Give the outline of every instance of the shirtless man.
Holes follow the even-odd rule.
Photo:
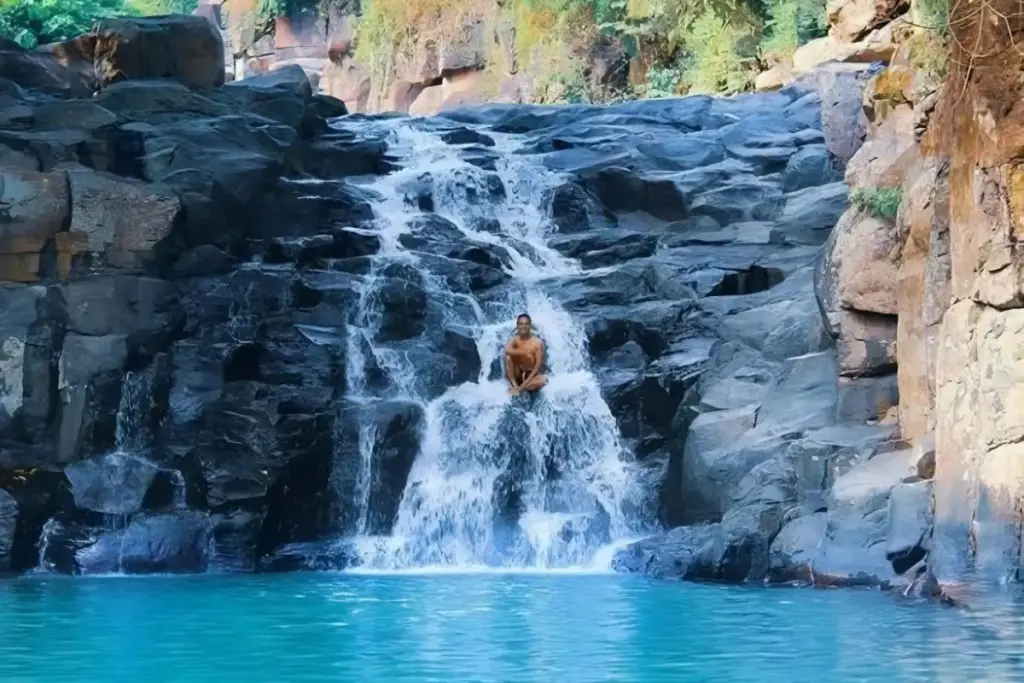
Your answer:
[[[535,392],[547,383],[546,377],[540,373],[543,357],[543,344],[540,339],[532,334],[530,316],[524,313],[518,316],[516,322],[516,333],[505,347],[505,363],[506,375],[511,385],[509,391],[514,397],[523,392]]]

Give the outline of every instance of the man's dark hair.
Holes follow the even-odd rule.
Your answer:
[[[532,325],[532,321],[530,317],[527,313],[522,313],[516,317],[516,322],[518,325],[519,321],[525,318],[526,322],[531,323]]]

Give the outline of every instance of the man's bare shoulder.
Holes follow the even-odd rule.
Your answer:
[[[533,350],[538,349],[538,348],[542,349],[544,345],[542,340],[537,336],[533,336],[525,342],[528,349]]]

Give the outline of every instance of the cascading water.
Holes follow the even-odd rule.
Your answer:
[[[361,566],[372,569],[391,570],[433,567],[581,568],[602,562],[600,548],[647,531],[652,516],[629,453],[619,440],[616,423],[589,368],[586,335],[577,323],[545,293],[545,288],[580,269],[545,244],[550,222],[544,210],[545,194],[563,178],[514,153],[514,140],[491,133],[500,154],[493,173],[463,160],[460,147],[444,142],[438,134],[418,128],[424,121],[391,119],[340,123],[389,137],[390,151],[404,167],[367,187],[374,196],[375,229],[382,246],[362,284],[356,318],[347,338],[347,398],[362,410],[372,410],[376,400],[419,401],[425,413],[423,438],[389,535],[375,537],[367,521],[376,432],[364,422],[359,431],[360,470],[356,487],[357,521],[353,528]],[[411,265],[424,278],[431,320],[446,329],[467,330],[475,340],[481,363],[480,376],[429,399],[422,396],[416,380],[419,369],[401,350],[381,340],[382,272]],[[415,238],[422,227],[422,206],[416,197],[429,183],[430,212],[454,224],[465,240],[500,251],[512,283],[499,295],[480,298],[453,290],[428,258],[403,246],[403,237]],[[535,396],[512,399],[497,372],[517,314],[527,311],[544,343],[548,385]],[[388,391],[369,390],[366,374],[372,364],[390,379]],[[505,191],[494,192],[496,174]]]

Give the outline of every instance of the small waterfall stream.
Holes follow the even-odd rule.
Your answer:
[[[360,290],[358,309],[347,336],[347,403],[359,411],[372,411],[380,401],[408,401],[420,405],[425,416],[421,441],[390,534],[375,535],[369,519],[377,432],[372,420],[360,419],[355,525],[350,525],[362,568],[380,570],[482,566],[544,569],[589,567],[609,556],[600,549],[648,530],[652,517],[629,452],[620,441],[614,419],[591,372],[584,330],[546,292],[562,277],[579,272],[579,266],[545,244],[551,224],[545,209],[545,193],[563,179],[514,152],[516,141],[493,133],[499,155],[493,173],[463,160],[460,146],[448,144],[416,120],[370,120],[340,122],[339,126],[361,133],[388,136],[390,154],[398,157],[403,168],[365,187],[374,196],[375,231],[382,243]],[[381,329],[388,275],[407,267],[416,270],[426,286],[428,324],[473,337],[480,360],[479,375],[436,396],[424,395],[418,377],[424,371],[400,343],[389,342]],[[433,238],[425,233],[421,196],[425,185],[430,190],[429,212],[455,225],[461,238],[499,254],[512,283],[478,297],[451,287],[436,259],[403,245]],[[517,314],[528,311],[544,344],[549,385],[533,398],[512,399],[497,369]],[[383,389],[367,377],[372,367],[388,378]]]

